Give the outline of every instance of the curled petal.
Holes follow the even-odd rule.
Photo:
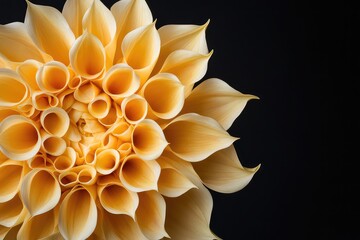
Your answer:
[[[25,176],[20,190],[22,199],[24,204],[29,211],[32,216],[35,216],[46,212],[54,208],[58,203],[60,199],[61,195],[61,190],[56,178],[54,177],[52,173],[42,169],[34,169]]]
[[[185,114],[178,117],[171,122],[165,127],[164,132],[166,138],[169,143],[170,150],[176,155],[185,160],[192,162],[201,161],[215,152],[231,145],[236,139],[236,138],[229,135],[214,119],[196,114],[192,113]]]
[[[203,82],[196,87],[187,98],[184,105],[183,112],[184,113],[192,112],[196,113],[213,118],[219,122],[225,130],[229,129],[233,122],[238,117],[245,107],[247,102],[252,99],[259,99],[255,96],[247,94],[243,94],[229,86],[228,84],[223,81],[219,79],[212,78]]]
[[[28,165],[31,169],[40,168],[46,168],[49,163],[48,159],[46,155],[46,154],[39,152],[39,153],[34,156],[34,157],[29,160],[28,161]]]
[[[83,185],[90,185],[94,184],[97,180],[97,174],[96,170],[93,166],[87,165],[81,165],[72,169],[76,174],[77,172],[77,182]]]
[[[111,99],[110,98],[107,94],[103,93],[102,93],[98,95],[89,103],[88,108],[89,113],[96,118],[100,119],[105,118],[108,114],[110,110],[112,103]]]
[[[28,59],[20,64],[17,68],[16,70],[17,72],[21,77],[27,83],[31,89],[32,90],[39,90],[39,87],[36,81],[36,76],[37,72],[42,65],[42,63],[32,59]]]
[[[67,132],[64,137],[67,140],[69,140],[73,142],[80,142],[82,138],[81,134],[78,128],[74,123],[70,123],[69,128]]]
[[[0,151],[9,158],[15,160],[26,160],[32,158],[40,149],[42,143],[40,134],[37,128],[32,121],[25,117],[18,115],[13,115],[4,119],[0,124]]]
[[[134,128],[131,138],[134,152],[140,157],[144,160],[152,160],[158,158],[168,144],[166,140],[163,132],[159,125],[154,121],[150,119],[145,119],[137,124]]]
[[[161,194],[155,191],[147,191],[145,192],[139,193],[139,198],[140,200],[138,208],[136,212],[136,219],[143,234],[149,239],[161,239],[164,237],[169,237],[165,229],[165,224],[166,204]]]
[[[197,163],[193,163],[194,168],[199,175],[205,185],[211,189],[218,192],[225,193],[230,193],[238,191],[245,187],[250,181],[261,165],[254,168],[245,168],[241,165],[233,145],[231,146],[225,149],[219,151],[213,154],[203,161]]]
[[[25,61],[29,59],[33,59],[38,61],[43,62],[47,61],[51,59],[51,57],[44,53],[35,45],[33,41],[28,34],[26,28],[24,24],[19,22],[15,22],[8,24],[4,25],[0,25],[0,53],[4,56],[11,61],[16,62],[21,62]]]
[[[33,105],[35,109],[42,111],[50,108],[58,106],[59,102],[59,100],[54,94],[48,93],[41,91],[34,91],[32,94],[31,98],[32,100],[32,105]]]
[[[59,183],[62,187],[66,188],[70,188],[75,186],[77,183],[77,173],[70,171],[63,171],[58,177]]]
[[[99,121],[103,126],[111,128],[109,127],[111,127],[116,123],[118,119],[122,118],[123,115],[122,114],[120,107],[114,102],[112,102],[112,104],[107,115],[103,118],[99,119]]]
[[[184,91],[184,87],[176,76],[172,74],[166,73],[161,73],[154,76],[147,81],[144,85],[141,91],[143,96],[149,104],[153,114],[158,117],[164,119],[169,119],[175,117],[181,110],[183,106],[185,98]]]
[[[62,155],[55,158],[54,163],[54,168],[58,171],[60,172],[69,170],[70,169],[75,165],[76,161],[76,154],[75,150],[71,147],[67,147],[65,151]]]
[[[147,114],[148,107],[147,102],[144,98],[139,95],[135,94],[132,95],[124,99],[121,104],[121,109],[124,117],[128,123],[132,124],[136,124],[144,120]]]
[[[59,137],[63,137],[66,133],[68,130],[70,123],[70,119],[66,111],[61,108],[57,107],[53,107],[43,111],[40,117],[40,121],[42,126],[46,132],[52,135]]]
[[[131,153],[132,149],[132,147],[131,143],[127,142],[126,142],[124,143],[123,143],[119,146],[117,150],[118,150],[122,157],[126,157],[127,156]]]
[[[30,93],[28,85],[25,83],[15,71],[3,68],[1,68],[0,71],[0,107],[12,107],[18,105],[23,102],[28,98]]]
[[[105,50],[100,40],[94,35],[90,33],[86,32],[76,40],[71,48],[70,53],[70,63],[75,72],[86,79],[92,80],[97,78],[101,76],[105,69],[106,55]]]
[[[160,53],[160,38],[157,30],[155,27],[155,22],[146,26],[140,27],[128,33],[125,37],[122,43],[121,47],[123,54],[125,62],[132,67],[140,78],[142,84],[146,81],[150,74],[157,60]]]
[[[109,185],[100,186],[98,189],[98,194],[100,202],[104,209],[110,213],[115,214],[124,214],[128,215],[133,218],[135,217],[135,212],[138,206],[139,200],[137,194],[128,190],[120,184],[107,184]]]
[[[96,153],[95,158],[96,164],[95,162],[95,167],[98,173],[102,174],[107,175],[111,173],[118,168],[118,167],[120,163],[120,155],[118,151],[114,149],[105,149],[101,151]]]
[[[13,109],[7,108],[2,108],[4,109],[0,109],[0,122],[4,120],[6,117],[14,115],[19,115],[19,112]]]
[[[51,61],[41,66],[38,71],[36,75],[36,80],[37,84],[42,91],[55,94],[60,92],[64,90],[67,86],[69,82],[70,78],[70,73],[68,69],[63,63],[54,61]]]
[[[132,126],[125,122],[119,122],[115,124],[109,129],[109,132],[123,142],[127,142],[131,140],[131,136],[133,128],[132,127]]]
[[[60,207],[59,214],[59,221],[58,225],[60,232],[65,239],[85,239],[89,237],[95,229],[97,221],[97,210],[95,202],[92,196],[88,190],[82,187],[77,187],[72,190],[67,194],[62,203]]]
[[[20,197],[16,194],[13,198],[6,202],[4,202],[0,203],[0,213],[1,211],[0,220],[0,225],[7,227],[12,227],[21,221],[24,215],[24,207]]]
[[[13,198],[18,192],[20,188],[22,178],[23,174],[23,163],[21,162],[16,161],[12,160],[8,160],[6,161],[0,165],[0,203],[8,201]]]
[[[47,53],[54,57],[54,59],[68,65],[69,61],[69,56],[68,58],[69,51],[75,39],[74,35],[62,14],[56,9],[48,6],[36,5],[27,1],[28,5],[26,14],[25,19],[25,24],[30,35],[38,46]]]
[[[56,136],[45,133],[47,132],[42,132],[41,135],[42,141],[41,145],[41,149],[46,153],[53,156],[59,156],[65,152],[66,148],[67,145],[65,140],[63,138]]]
[[[86,12],[83,18],[82,23],[83,29],[90,33],[94,35],[102,42],[103,46],[107,45],[111,42],[115,35],[116,31],[116,23],[114,18],[112,14],[108,8],[99,0],[94,0],[90,8]]]
[[[70,27],[76,38],[82,35],[83,31],[82,20],[85,13],[91,6],[94,0],[67,0],[64,5],[62,12],[63,15],[67,21]]]
[[[132,68],[126,64],[117,64],[111,67],[104,77],[102,84],[102,87],[105,93],[106,93],[113,99],[117,102],[120,103],[123,98],[128,97],[135,93],[138,89],[140,85],[140,80]]]
[[[97,95],[102,91],[91,82],[88,82],[75,90],[74,94],[74,98],[79,102],[87,104],[94,100]]]
[[[135,155],[130,155],[125,158],[123,163],[121,166],[119,176],[122,184],[128,189],[132,191],[137,192],[152,190],[157,190],[157,183],[161,170],[159,164],[154,160],[145,161]]]

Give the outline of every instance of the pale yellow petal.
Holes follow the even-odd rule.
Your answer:
[[[119,140],[123,142],[127,142],[131,141],[131,136],[133,129],[133,127],[129,124],[125,122],[117,122],[108,130],[112,135],[116,136]]]
[[[134,152],[140,157],[144,160],[152,160],[158,158],[168,144],[166,140],[163,132],[159,125],[154,121],[150,119],[144,119],[135,126],[131,138]]]
[[[175,154],[185,160],[193,162],[201,161],[215,152],[231,145],[236,139],[236,138],[229,135],[214,119],[193,113],[189,113],[180,116],[176,118],[165,127],[164,132],[166,139],[169,143],[170,150]]]
[[[36,75],[36,82],[38,86],[42,91],[55,94],[62,92],[67,87],[70,80],[70,73],[68,69],[63,63],[55,61],[50,61],[40,67]]]
[[[14,197],[19,191],[23,174],[23,162],[20,162],[12,160],[8,160],[6,161],[0,165],[0,203],[8,201]]]
[[[154,160],[149,160],[145,161],[140,158],[136,155],[130,155],[124,159],[120,169],[119,175],[121,183],[128,189],[135,192],[139,192],[151,190],[157,190],[157,184],[161,170],[159,164]]]
[[[95,97],[88,105],[88,110],[91,115],[96,118],[100,119],[105,118],[108,114],[110,110],[112,103],[111,99],[108,95],[104,93],[101,93]]]
[[[160,39],[159,34],[155,26],[155,22],[146,26],[140,27],[128,33],[125,37],[122,43],[121,47],[123,54],[125,62],[134,69],[136,73],[140,78],[141,84],[145,83],[151,72],[157,60],[160,53]]]
[[[91,82],[88,82],[75,90],[74,94],[74,98],[79,102],[87,104],[94,100],[97,95],[102,91]]]
[[[105,149],[98,152],[96,152],[95,159],[95,167],[98,173],[105,175],[106,175],[110,174],[117,169],[120,163],[120,155],[118,151],[114,149]]]
[[[73,168],[72,171],[75,171],[73,172],[77,173],[77,182],[85,186],[90,186],[94,184],[97,180],[97,173],[95,167],[90,165],[80,165],[78,166]]]
[[[76,38],[82,35],[83,31],[82,20],[85,13],[91,6],[94,0],[67,0],[64,5],[63,8],[62,13],[65,18],[66,19]]]
[[[58,203],[60,199],[61,195],[61,190],[56,178],[51,172],[44,170],[38,169],[34,169],[25,176],[20,190],[22,199],[24,204],[32,216],[35,216],[46,212],[54,208]]]
[[[39,49],[35,44],[28,34],[26,28],[24,24],[19,22],[14,22],[6,25],[0,25],[0,51],[1,55],[5,56],[9,60],[15,62],[21,62],[25,61],[29,59],[33,59],[42,62],[50,61],[51,57],[46,54]]]
[[[23,62],[18,66],[16,70],[23,80],[25,80],[29,86],[32,90],[39,90],[39,87],[36,81],[36,75],[38,70],[42,65],[42,63],[32,59],[30,59]]]
[[[134,125],[140,122],[145,119],[148,110],[148,106],[147,102],[144,98],[139,95],[135,94],[132,95],[124,99],[123,100],[121,104],[121,108],[123,115],[123,116],[127,122]]]
[[[0,124],[0,151],[9,158],[15,160],[26,160],[31,158],[37,154],[40,149],[41,145],[41,137],[39,132],[37,128],[32,121],[25,117],[18,115],[13,115],[4,119]]]
[[[83,78],[92,80],[100,77],[103,73],[105,69],[106,65],[106,55],[104,47],[99,39],[94,35],[85,31],[80,37],[76,39],[70,50],[70,63],[75,72],[79,74]]]
[[[225,82],[219,79],[212,78],[207,80],[206,80],[197,86],[186,99],[182,112],[184,113],[193,112],[206,116],[213,118],[219,122],[224,129],[229,129],[233,122],[238,117],[245,107],[248,101],[252,99],[258,99],[257,97],[249,94],[244,94],[236,90],[231,87]]]
[[[232,193],[240,190],[246,186],[250,181],[261,165],[254,168],[245,168],[241,165],[233,145],[225,149],[219,151],[213,154],[209,157],[203,161],[197,163],[193,163],[194,168],[199,175],[206,186],[211,189],[218,192],[225,193]]]
[[[176,116],[181,110],[183,106],[185,98],[184,87],[176,76],[172,74],[166,73],[161,73],[156,75],[151,78],[146,82],[141,90],[141,93],[144,97],[148,103],[150,107],[153,114],[158,117],[164,119],[170,119]]]
[[[34,91],[32,94],[31,99],[32,105],[33,105],[35,109],[42,111],[50,108],[55,107],[59,105],[59,100],[57,96],[53,94],[44,92],[42,91]]]
[[[70,119],[66,111],[61,108],[57,107],[51,107],[53,108],[49,108],[42,112],[40,118],[40,122],[44,130],[48,133],[55,136],[59,137],[63,137],[66,133],[68,130],[70,123]]]
[[[47,132],[43,131],[41,133],[41,139],[42,141],[41,146],[41,150],[48,154],[52,156],[56,156],[56,157],[61,155],[66,151],[66,147],[67,145],[65,140],[61,137],[60,137],[46,133]]]
[[[77,187],[68,193],[61,204],[59,212],[59,221],[58,226],[61,233],[65,239],[85,239],[90,236],[95,229],[97,221],[97,210],[95,202],[92,196],[88,190],[82,187]]]
[[[116,23],[114,18],[112,14],[108,8],[99,0],[94,0],[91,6],[87,11],[84,16],[82,22],[83,29],[88,32],[94,35],[102,42],[103,46],[107,45],[112,41],[115,36],[116,30]]]
[[[99,122],[104,126],[109,128],[113,126],[117,121],[117,120],[122,118],[123,116],[119,105],[113,101],[108,113],[104,118],[98,119]]]
[[[23,214],[24,208],[21,198],[16,194],[13,198],[8,201],[0,203],[0,225],[7,227],[12,227],[18,223]]]
[[[69,170],[70,169],[75,165],[77,156],[76,151],[71,147],[67,147],[64,153],[56,158],[55,159],[53,164],[55,169],[60,172]]]
[[[121,45],[126,34],[133,30],[142,26],[148,25],[152,23],[153,19],[152,14],[145,0],[122,0],[117,2],[111,7],[111,11],[115,18],[117,27],[117,31],[116,35],[117,39],[117,46],[121,46]],[[114,62],[119,62],[122,58],[122,52],[120,47],[117,47]]]
[[[65,19],[61,13],[57,9],[48,6],[36,5],[27,1],[28,5],[25,18],[25,24],[30,35],[38,46],[47,53],[51,55],[54,59],[63,63],[68,66],[69,63],[69,51],[75,39],[74,35]]]
[[[12,107],[18,105],[23,102],[29,97],[30,93],[28,84],[14,71],[9,69],[1,68],[0,71],[0,107]]]

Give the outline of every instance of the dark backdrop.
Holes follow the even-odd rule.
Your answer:
[[[356,229],[359,217],[359,199],[356,195],[359,189],[356,162],[360,160],[358,152],[359,108],[356,103],[359,91],[355,84],[359,78],[359,37],[355,36],[360,32],[359,9],[342,1],[299,1],[281,0],[273,1],[261,0],[219,1],[197,0],[170,1],[164,0],[147,0],[157,22],[157,27],[172,23],[203,24],[210,18],[210,24],[207,30],[208,47],[214,50],[206,77],[219,77],[241,92],[257,95],[261,99],[250,101],[244,111],[229,130],[231,134],[241,138],[235,144],[243,166],[254,167],[261,162],[262,166],[248,186],[235,194],[219,194],[213,192],[214,204],[211,226],[215,233],[224,239],[332,239],[354,239],[360,235]],[[1,24],[17,21],[23,21],[26,4],[24,0],[2,0],[0,10]],[[32,2],[55,6],[60,9],[65,1],[33,0]],[[104,1],[109,8],[116,1]]]

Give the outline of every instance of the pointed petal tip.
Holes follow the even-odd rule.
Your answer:
[[[248,170],[246,171],[250,171],[254,173],[255,173],[260,169],[261,165],[262,164],[258,164],[256,167],[250,168],[244,167],[244,169]]]

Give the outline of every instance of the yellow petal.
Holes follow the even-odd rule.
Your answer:
[[[168,144],[165,138],[162,130],[158,124],[154,121],[150,119],[144,119],[135,126],[131,138],[134,152],[141,158],[144,160],[152,160],[158,158]]]
[[[28,98],[30,93],[29,91],[29,87],[20,77],[16,72],[8,69],[2,68],[0,70],[0,107],[10,107],[18,105],[23,102]]]
[[[153,114],[158,117],[164,119],[169,119],[175,117],[181,110],[183,106],[185,98],[184,87],[176,76],[172,74],[166,73],[161,73],[154,76],[147,81],[142,88],[141,93],[149,104]]]
[[[213,153],[229,146],[237,139],[229,135],[214,119],[193,113],[189,113],[180,116],[175,119],[165,127],[164,132],[166,138],[169,143],[169,147],[171,151],[182,159],[193,162],[200,161],[211,155]]]
[[[83,18],[82,23],[83,29],[88,32],[94,35],[102,42],[103,46],[105,46],[109,44],[115,36],[116,30],[116,23],[114,18],[112,14],[108,8],[99,0],[94,0],[90,8],[86,12]]]
[[[8,232],[9,232],[11,228],[10,228],[0,225],[0,239],[4,239]]]
[[[157,183],[161,170],[159,164],[155,160],[151,160],[145,161],[135,155],[130,155],[124,159],[120,169],[119,177],[122,184],[128,189],[132,191],[137,192],[152,190],[157,190]]]
[[[94,35],[90,33],[86,32],[78,38],[76,40],[70,50],[70,63],[75,72],[86,79],[90,79],[92,80],[97,78],[101,76],[105,69],[106,55],[105,50],[100,40]]]
[[[131,135],[133,130],[132,126],[125,122],[117,122],[119,123],[115,123],[109,130],[110,133],[118,138],[119,140],[123,142],[127,142],[131,140]]]
[[[17,238],[17,235],[19,230],[21,226],[21,224],[19,224],[9,229],[8,232],[7,232],[5,237],[4,240],[12,240]]]
[[[82,20],[85,13],[91,6],[94,0],[67,0],[64,5],[62,12],[62,13],[70,27],[76,38],[82,35],[83,31]]]
[[[165,219],[166,205],[164,200],[160,193],[153,191],[147,191],[145,192],[139,193],[139,198],[140,200],[138,208],[136,212],[136,219],[143,234],[149,239],[161,239],[164,237],[168,237],[164,226],[165,224]]]
[[[95,168],[93,167],[95,166],[85,165],[80,165],[76,167],[71,170],[76,173],[77,173],[77,182],[85,186],[89,186],[94,184],[97,180],[97,173]]]
[[[63,63],[54,61],[51,61],[41,66],[38,71],[36,75],[36,81],[38,86],[42,91],[55,94],[61,92],[66,89],[70,80],[70,73],[68,69]]]
[[[209,157],[203,161],[197,163],[193,163],[194,168],[199,175],[205,185],[211,189],[218,192],[225,193],[232,193],[240,190],[246,186],[250,181],[261,165],[254,168],[245,168],[241,165],[233,145],[225,149],[219,151],[213,154]]]
[[[124,99],[121,104],[121,109],[123,113],[123,115],[126,121],[131,124],[136,124],[144,120],[147,114],[148,107],[147,102],[144,98],[136,94],[134,94]]]
[[[35,216],[46,212],[54,208],[58,203],[60,199],[61,195],[61,190],[56,178],[52,173],[45,170],[38,169],[34,169],[25,176],[20,190],[22,199],[24,204],[29,211],[32,216]]]
[[[44,92],[42,91],[34,91],[32,94],[31,98],[32,100],[32,105],[33,105],[35,109],[42,111],[50,108],[58,106],[59,102],[59,100],[57,96],[53,94]]]
[[[95,229],[97,221],[97,210],[95,202],[92,196],[88,190],[82,187],[78,187],[69,192],[64,199],[60,207],[59,216],[59,221],[58,226],[61,233],[65,239],[85,239],[90,236]]]
[[[51,107],[53,108],[49,108],[42,112],[40,118],[40,122],[44,130],[48,133],[55,136],[59,137],[63,137],[66,133],[68,130],[70,123],[70,119],[66,111],[61,108],[55,107]]]
[[[126,34],[133,30],[142,26],[148,25],[152,23],[153,19],[152,14],[145,0],[121,0],[123,1],[118,1],[111,7],[111,11],[115,18],[117,27],[117,34],[116,32],[117,40],[117,46],[121,46],[121,45]],[[122,57],[122,53],[121,48],[117,47],[114,62],[119,62]]]
[[[1,184],[0,193],[0,203],[8,201],[14,197],[18,192],[20,188],[22,178],[23,174],[23,163],[21,162],[16,161],[12,160],[8,160],[6,161],[0,165],[0,186]]]
[[[18,223],[23,214],[24,208],[23,204],[19,196],[15,195],[13,198],[6,202],[0,203],[0,213],[1,211],[0,218],[0,225],[7,227],[12,227]]]
[[[229,86],[228,84],[223,81],[219,79],[213,78],[206,80],[197,86],[186,99],[182,113],[194,112],[206,116],[213,118],[219,122],[224,129],[229,129],[233,122],[238,117],[245,107],[247,102],[252,99],[259,99],[255,96],[247,94],[243,94]]]
[[[130,216],[123,214],[113,214],[105,212],[104,214],[104,218],[103,227],[105,235],[105,239],[130,239],[143,240],[147,240],[147,239],[143,234],[140,229],[137,223]]]
[[[1,55],[5,56],[8,60],[16,62],[21,62],[25,61],[29,59],[33,59],[42,62],[50,61],[51,57],[44,53],[35,45],[33,41],[28,34],[26,28],[24,24],[19,22],[15,22],[5,25],[0,25],[0,51]]]
[[[79,102],[87,104],[94,100],[96,96],[102,91],[91,82],[89,82],[76,89],[74,93],[74,98]]]
[[[41,139],[42,141],[41,146],[41,150],[50,155],[55,156],[59,156],[63,154],[66,150],[66,146],[67,146],[66,142],[63,138],[53,135],[49,134],[44,131],[42,131],[41,134]]]
[[[19,112],[13,109],[5,108],[4,109],[0,109],[0,123],[3,120],[7,117],[13,115],[19,115]]]
[[[103,93],[102,93],[98,95],[89,103],[88,108],[89,113],[94,117],[99,119],[104,118],[107,116],[110,110],[112,103],[111,99],[110,98],[107,94]]]
[[[39,132],[33,122],[27,118],[19,115],[13,115],[4,119],[0,124],[0,151],[9,158],[15,160],[26,160],[32,158],[40,150],[41,144],[41,137]]]
[[[28,5],[26,14],[25,19],[25,24],[30,35],[38,46],[47,53],[51,55],[54,59],[63,63],[68,66],[69,62],[69,51],[75,39],[74,35],[62,14],[56,9],[48,6],[36,5],[27,1]]]
[[[32,59],[28,59],[20,64],[17,68],[16,70],[23,80],[24,80],[28,83],[29,87],[33,90],[39,90],[39,87],[36,81],[36,74],[38,70],[42,65],[42,63]]]
[[[111,174],[111,173],[117,169],[120,163],[120,156],[119,152],[114,149],[105,149],[98,152],[96,152],[95,159],[95,167],[98,173],[105,175]]]
[[[135,212],[138,206],[139,199],[137,194],[128,190],[120,184],[109,184],[104,186],[98,187],[98,193],[100,202],[104,209],[110,213],[115,214],[125,214],[131,216],[133,219],[135,216]]]
[[[107,115],[103,118],[97,120],[104,126],[110,128],[117,122],[117,120],[122,118],[123,116],[120,107],[114,102],[112,102],[112,104]]]
[[[160,53],[160,38],[157,30],[155,27],[155,22],[146,26],[140,27],[128,33],[125,37],[122,43],[121,47],[124,57],[124,61],[135,70],[136,74],[140,77],[141,83],[142,84],[146,81],[150,74],[155,64]]]
[[[76,155],[76,151],[71,147],[67,147],[64,153],[56,158],[55,159],[53,164],[55,169],[60,172],[69,170],[75,165],[77,156]]]

